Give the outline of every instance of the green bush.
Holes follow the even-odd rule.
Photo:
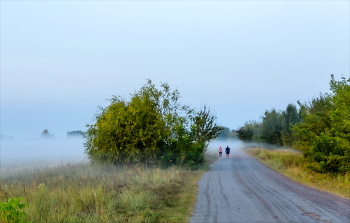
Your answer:
[[[15,199],[10,198],[7,203],[0,203],[0,219],[5,223],[28,223],[31,221],[25,221],[24,219],[27,215],[22,209],[28,206],[30,206],[26,203],[22,204],[20,203],[22,199],[20,196],[19,198]]]
[[[111,104],[106,108],[101,108],[101,113],[96,115],[96,123],[92,125],[87,125],[88,129],[84,136],[86,139],[85,145],[86,153],[91,161],[98,163],[123,164],[128,163],[132,164],[141,162],[148,164],[156,164],[161,166],[178,165],[188,165],[195,168],[199,165],[204,162],[204,155],[206,143],[210,140],[216,138],[223,128],[216,125],[215,121],[216,119],[205,106],[201,109],[197,111],[178,102],[181,94],[176,90],[172,92],[168,84],[162,84],[160,90],[155,87],[150,80],[139,91],[131,95],[130,101],[127,101],[120,97],[115,96],[110,100]]]
[[[331,94],[321,95],[307,104],[301,104],[302,122],[294,126],[294,129],[298,135],[299,141],[297,145],[297,148],[302,150],[305,157],[309,158],[311,162],[314,161],[318,164],[310,164],[308,167],[313,170],[321,173],[344,174],[350,171],[350,120],[350,79],[346,81],[343,77],[341,81],[335,81],[333,74],[330,86],[332,92]]]

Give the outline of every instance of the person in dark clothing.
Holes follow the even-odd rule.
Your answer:
[[[227,146],[225,150],[226,156],[226,158],[229,158],[230,150],[229,146]]]

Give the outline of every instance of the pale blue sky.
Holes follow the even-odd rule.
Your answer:
[[[168,82],[171,87],[178,89],[183,97],[182,101],[197,108],[205,104],[217,115],[219,124],[234,129],[250,120],[257,120],[267,108],[285,109],[288,103],[308,100],[319,93],[328,91],[330,75],[334,74],[339,79],[341,74],[349,78],[349,1],[163,1],[1,1],[1,134],[18,138],[39,138],[42,131],[46,129],[58,138],[65,138],[68,131],[85,130],[85,124],[90,123],[99,106],[105,107],[112,95],[126,96],[141,87],[149,77],[158,87],[161,82]]]

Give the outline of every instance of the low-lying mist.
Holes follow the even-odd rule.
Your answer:
[[[210,141],[210,142],[207,149],[207,153],[217,153],[218,151],[219,146],[221,146],[224,152],[226,147],[229,146],[232,152],[233,151],[248,148],[263,148],[271,150],[275,150],[280,149],[287,150],[299,153],[301,152],[292,148],[288,148],[280,146],[272,145],[267,143],[255,142],[242,142],[241,140],[233,139],[229,139],[221,140],[217,139]]]
[[[83,144],[85,139],[81,137],[72,137],[74,138],[58,139],[45,139],[13,140],[0,140],[1,145],[0,158],[1,173],[9,172],[13,172],[25,170],[32,170],[44,167],[48,167],[60,165],[64,165],[70,163],[74,163],[89,162],[84,153],[84,146]],[[252,148],[281,149],[280,147],[262,143],[243,143],[242,141],[235,139],[228,139],[224,140],[213,140],[208,144],[207,153],[217,153],[220,145],[225,151],[226,146],[229,146],[232,152],[246,148]]]
[[[7,171],[21,170],[25,169],[27,170],[50,166],[54,166],[62,164],[73,163],[87,162],[86,156],[84,153],[84,139],[81,137],[74,137],[76,138],[58,139],[41,139],[19,140],[0,140],[1,145],[0,158],[1,170],[2,172]]]
[[[244,148],[244,144],[242,141],[234,139],[227,139],[223,140],[219,139],[211,140],[207,148],[207,153],[218,153],[218,149],[221,145],[224,153],[226,147],[229,146],[229,149],[230,147],[231,151],[238,150]]]

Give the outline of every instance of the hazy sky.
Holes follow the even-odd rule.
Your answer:
[[[126,96],[138,89],[150,78],[158,87],[161,82],[168,82],[172,88],[177,88],[183,97],[182,102],[198,108],[206,104],[217,115],[219,124],[234,129],[250,120],[257,120],[267,108],[285,109],[288,103],[309,100],[320,92],[328,92],[330,75],[349,77],[349,1],[101,1],[1,1],[1,134],[18,138],[39,138],[42,131],[46,129],[58,138],[65,138],[68,131],[85,130],[85,124],[90,123],[99,106],[105,107],[112,95]]]

